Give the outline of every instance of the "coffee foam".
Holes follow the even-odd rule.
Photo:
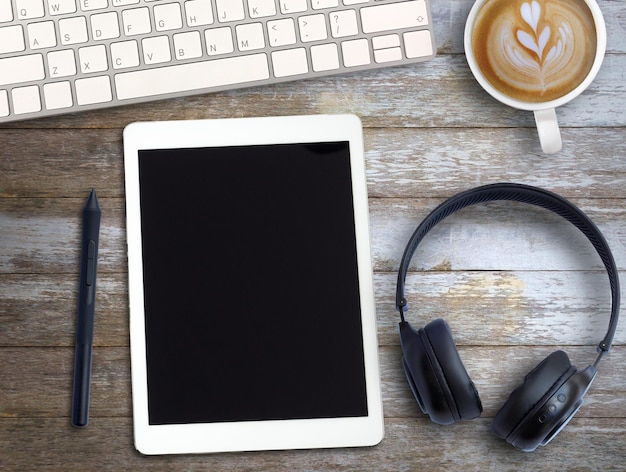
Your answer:
[[[595,57],[597,38],[592,14],[584,0],[487,0],[479,12],[475,21],[472,36],[473,53],[480,69],[492,86],[509,97],[526,102],[546,102],[562,97],[580,85],[591,70]]]

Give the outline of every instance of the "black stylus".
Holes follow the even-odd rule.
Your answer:
[[[73,426],[82,427],[86,426],[88,422],[93,337],[97,263],[98,248],[101,211],[95,191],[92,189],[83,211],[83,227],[79,295],[76,336],[72,414],[71,422]]]

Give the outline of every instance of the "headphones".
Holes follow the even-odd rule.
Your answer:
[[[539,445],[545,446],[561,431],[582,405],[584,396],[595,377],[599,361],[608,353],[617,327],[620,299],[618,270],[607,242],[595,224],[579,209],[567,200],[549,191],[521,184],[500,183],[475,188],[455,195],[440,205],[427,216],[414,232],[404,252],[399,269],[396,296],[396,307],[400,313],[399,331],[403,355],[402,362],[411,389],[421,409],[433,422],[444,425],[478,417],[482,412],[482,405],[477,391],[460,358],[447,323],[442,319],[433,320],[423,328],[416,330],[404,319],[408,306],[405,296],[405,281],[410,261],[417,247],[429,231],[442,220],[463,208],[480,203],[503,200],[521,202],[545,208],[563,217],[579,229],[590,241],[602,260],[609,277],[612,299],[612,306],[608,331],[598,346],[598,356],[594,364],[579,371],[571,364],[567,354],[560,350],[551,354],[526,375],[523,383],[517,387],[494,417],[491,427],[493,433],[522,451],[534,451]]]

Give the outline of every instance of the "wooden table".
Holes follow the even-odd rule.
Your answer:
[[[413,309],[408,317],[417,326],[444,315],[453,329],[460,353],[481,395],[485,410],[482,418],[448,427],[435,426],[420,412],[409,391],[401,368],[394,303],[396,273],[404,246],[416,224],[441,201],[459,191],[481,184],[505,181],[533,184],[558,192],[580,206],[597,223],[611,245],[624,279],[626,264],[626,3],[616,0],[600,0],[608,28],[608,52],[598,78],[582,96],[558,110],[565,149],[553,156],[541,154],[531,113],[513,110],[491,99],[474,80],[463,56],[462,31],[472,1],[432,0],[439,56],[420,65],[285,84],[5,125],[0,130],[0,470],[271,470],[517,470],[626,470],[626,321],[618,327],[614,349],[603,364],[580,412],[550,446],[523,454],[489,433],[489,423],[500,406],[533,366],[558,347],[564,349],[580,369],[595,360],[595,347],[606,331],[610,306],[608,282],[599,259],[588,242],[573,226],[544,210],[515,203],[495,203],[467,209],[438,226],[419,251],[408,279]],[[373,448],[158,457],[143,457],[134,450],[132,436],[122,142],[122,129],[132,121],[330,113],[357,113],[364,125],[386,434],[383,443]],[[81,209],[92,186],[97,189],[103,210],[93,369],[91,419],[87,429],[73,429],[69,422],[77,296]]]

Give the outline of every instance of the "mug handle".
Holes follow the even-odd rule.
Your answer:
[[[561,136],[558,124],[556,113],[554,108],[541,110],[535,110],[534,114],[540,142],[543,152],[547,154],[555,153],[561,150],[562,146]]]

